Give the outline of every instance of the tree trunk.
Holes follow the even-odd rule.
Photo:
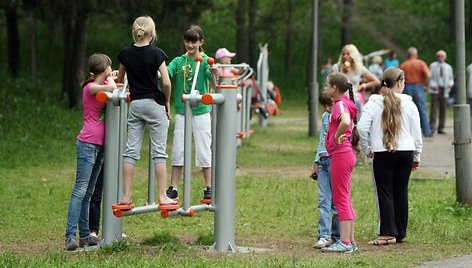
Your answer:
[[[69,95],[71,86],[72,66],[71,64],[72,60],[72,35],[74,27],[75,5],[73,1],[65,1],[64,11],[63,16],[63,51],[64,55],[63,60],[63,74],[62,83],[61,100],[67,100],[69,108],[73,106],[70,99]]]
[[[289,80],[291,79],[292,61],[292,48],[293,30],[292,9],[292,0],[288,0],[287,3],[287,19],[286,23],[285,40],[285,63],[284,61],[285,72],[287,76],[288,81]]]
[[[238,0],[238,4],[236,18],[236,46],[237,58],[238,62],[247,62],[247,47],[248,43],[247,41],[246,22],[245,17],[246,19],[247,7],[247,0]]]
[[[13,78],[17,78],[19,74],[20,64],[20,45],[18,25],[18,20],[16,6],[15,2],[14,3],[6,4],[4,8],[6,21],[7,31],[8,68],[9,73],[11,74]]]
[[[341,33],[341,46],[352,43],[352,38],[350,30],[350,27],[352,19],[352,0],[343,0],[342,16]]]
[[[449,15],[450,21],[449,19],[450,27],[450,36],[451,40],[455,40],[455,21],[456,17],[455,12],[455,0],[449,0]]]
[[[77,2],[73,1],[73,3],[69,5],[72,9],[70,19],[65,19],[64,25],[64,29],[71,29],[71,31],[64,31],[64,69],[63,92],[67,98],[67,103],[70,108],[81,107],[81,100],[82,92],[81,83],[84,77],[87,41],[88,37],[88,28],[90,13],[92,10],[93,2],[90,0],[83,1],[77,0]],[[70,36],[66,33],[71,33]],[[68,7],[66,5],[66,11]]]
[[[81,107],[82,91],[81,84],[84,78],[85,62],[86,56],[87,58],[86,52],[88,35],[88,31],[89,17],[88,12],[82,14],[80,18],[76,18],[76,21],[74,30],[73,45],[72,68],[71,85],[69,97],[69,107]]]
[[[259,50],[255,40],[256,40],[256,27],[255,23],[257,7],[257,0],[249,0],[248,14],[249,18],[248,32],[249,32],[248,36],[249,58],[249,64],[254,67],[257,66],[257,63],[259,55]]]
[[[469,0],[468,10],[469,14],[468,19],[468,32],[469,36],[472,36],[472,0]]]
[[[37,51],[38,51],[37,44],[37,33],[36,22],[37,24],[35,10],[33,9],[34,10],[30,10],[29,26],[30,46],[30,55],[31,73],[32,79],[35,83],[37,77],[38,67],[38,62],[37,58],[38,54]]]

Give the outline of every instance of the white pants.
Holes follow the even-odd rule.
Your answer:
[[[209,112],[205,114],[197,115],[192,115],[192,130],[195,143],[195,165],[198,167],[207,168],[211,167],[211,117]],[[177,114],[175,117],[175,125],[172,152],[172,166],[183,166],[184,158],[184,126],[185,116]]]

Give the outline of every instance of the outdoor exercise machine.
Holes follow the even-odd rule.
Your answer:
[[[109,245],[122,238],[122,217],[143,213],[161,211],[161,216],[165,218],[171,216],[193,216],[196,211],[214,211],[214,238],[215,242],[211,250],[235,252],[235,185],[236,163],[236,117],[237,103],[242,97],[236,93],[237,85],[218,85],[217,93],[200,95],[195,85],[202,58],[198,57],[195,75],[190,94],[184,94],[182,98],[186,106],[184,138],[185,147],[184,158],[184,186],[183,207],[170,211],[161,209],[154,201],[155,190],[151,190],[156,183],[149,184],[149,199],[147,204],[141,207],[137,207],[127,210],[116,208],[112,208],[112,204],[119,202],[122,194],[122,155],[124,150],[126,133],[127,104],[128,96],[125,85],[116,89],[112,93],[106,92],[97,95],[97,99],[107,102],[106,115],[106,135],[105,158],[103,217],[103,245]],[[190,206],[191,156],[191,120],[188,124],[187,118],[191,118],[191,106],[200,102],[207,105],[212,105],[212,136],[212,203]],[[214,60],[210,57],[208,64],[213,64]]]
[[[219,76],[219,79],[214,78],[213,81],[215,81],[214,86],[216,88],[218,84],[221,85],[237,85],[237,92],[242,95],[242,100],[240,105],[238,105],[237,114],[237,120],[236,124],[237,134],[237,145],[241,145],[241,140],[250,136],[251,103],[252,99],[252,87],[248,81],[253,74],[254,73],[253,69],[247,64],[244,63],[240,64],[217,64],[218,68],[231,68],[242,69],[243,71],[240,76],[230,75],[223,75]]]

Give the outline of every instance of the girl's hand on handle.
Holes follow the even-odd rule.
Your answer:
[[[419,168],[420,164],[419,162],[413,162],[412,169],[412,171],[415,171]]]
[[[218,76],[219,72],[218,67],[214,64],[210,66],[210,70],[213,75]]]
[[[118,77],[118,75],[119,71],[117,70],[113,70],[110,74],[110,76],[114,79],[112,80],[116,80]]]

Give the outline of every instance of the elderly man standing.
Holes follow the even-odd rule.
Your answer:
[[[431,77],[429,88],[429,92],[431,95],[430,120],[430,125],[433,134],[437,128],[437,134],[445,134],[444,130],[447,104],[447,101],[449,97],[449,93],[454,83],[453,71],[452,66],[445,62],[447,56],[445,50],[439,50],[436,54],[437,60],[430,65]],[[437,126],[437,120],[438,108],[439,110],[439,123]]]
[[[408,55],[408,59],[399,66],[404,71],[405,75],[405,83],[404,93],[412,96],[413,100],[417,107],[419,111],[420,117],[420,121],[423,134],[426,137],[431,137],[433,136],[427,116],[426,97],[424,93],[426,88],[422,85],[427,84],[431,76],[430,71],[426,63],[422,60],[418,59],[418,50],[414,47],[410,47],[407,51]]]

